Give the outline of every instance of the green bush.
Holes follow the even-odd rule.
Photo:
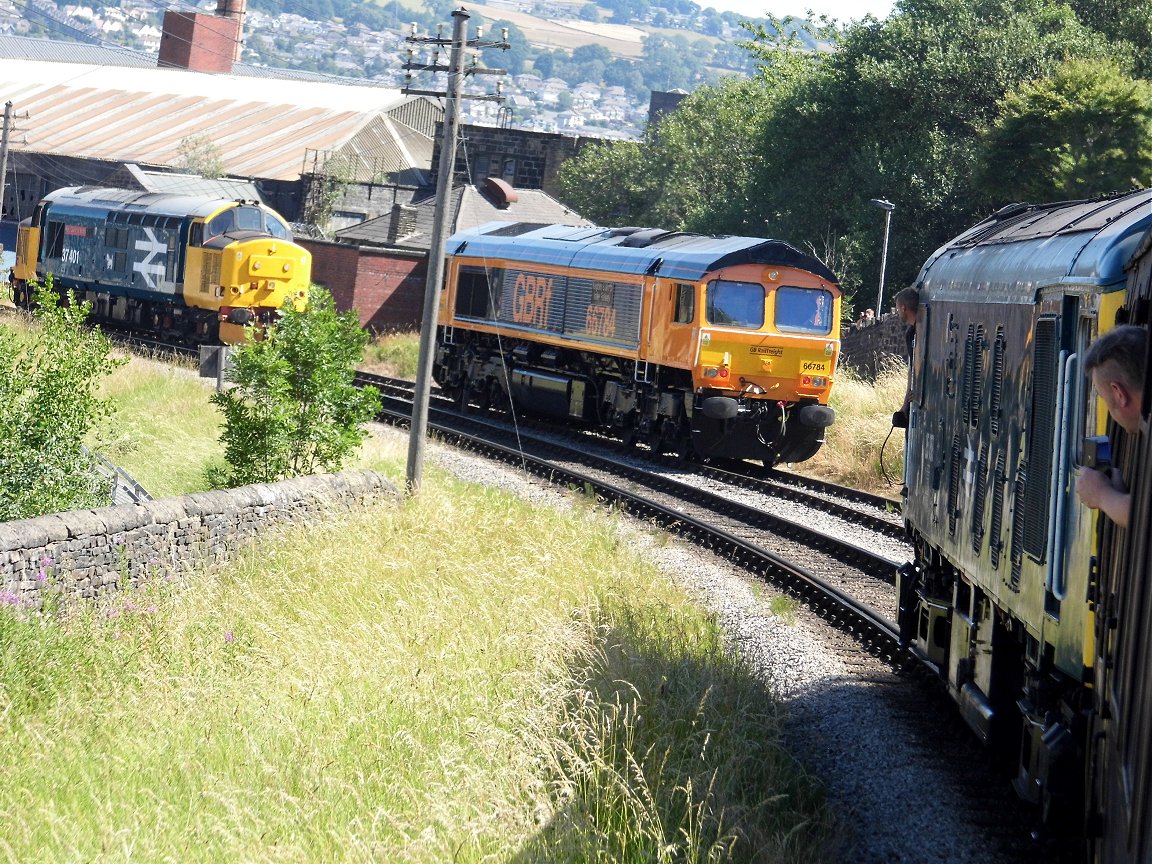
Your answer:
[[[379,393],[373,388],[358,389],[354,384],[355,367],[368,338],[354,313],[338,313],[330,293],[313,285],[307,311],[299,312],[287,305],[282,320],[268,330],[263,339],[251,339],[236,351],[229,378],[236,386],[214,395],[211,400],[223,413],[224,429],[221,436],[227,468],[209,468],[209,479],[215,486],[234,486],[258,482],[269,482],[324,471],[338,471],[367,435],[363,425],[380,410]]]
[[[111,416],[111,404],[95,395],[98,383],[122,362],[110,357],[111,343],[101,331],[84,326],[91,305],[79,302],[70,290],[60,299],[49,276],[45,285],[34,285],[36,326],[27,329],[0,325],[0,522],[110,503],[110,484],[96,472],[93,457],[83,446],[84,439]]]

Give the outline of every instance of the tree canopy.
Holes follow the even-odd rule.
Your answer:
[[[1005,97],[999,115],[985,137],[978,180],[986,197],[994,201],[1037,201],[1086,198],[1134,186],[1152,185],[1152,84],[1130,78],[1113,65],[1071,61],[1058,68],[1052,76],[1026,82]]]
[[[755,78],[700,88],[637,143],[587,149],[561,172],[563,195],[581,214],[598,221],[779,238],[818,255],[842,276],[846,288],[876,284],[884,217],[868,200],[881,197],[893,202],[887,281],[892,293],[913,281],[924,260],[945,241],[1010,198],[1046,198],[1101,193],[1152,181],[1148,135],[1147,82],[1140,81],[1151,19],[1102,15],[1089,0],[901,0],[886,21],[867,18],[842,27],[826,20],[802,27],[789,18],[746,27],[750,38],[742,44],[758,65]],[[661,71],[662,44],[654,38],[646,49],[646,75]],[[1033,185],[1010,186],[1027,174],[1037,175]],[[832,50],[812,51],[817,42]]]

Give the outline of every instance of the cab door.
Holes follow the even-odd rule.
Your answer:
[[[653,298],[648,329],[649,334],[647,359],[652,362],[684,369],[694,366],[696,349],[697,287],[695,283],[669,280],[657,280],[652,290]]]

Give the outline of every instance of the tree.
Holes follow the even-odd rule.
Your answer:
[[[222,149],[206,135],[191,135],[182,139],[178,146],[176,167],[190,174],[195,174],[208,179],[216,179],[224,175],[224,162]]]
[[[1083,23],[1108,37],[1133,64],[1133,71],[1137,77],[1148,78],[1152,73],[1152,0],[1070,0],[1069,4],[1076,12]]]
[[[904,0],[890,19],[857,21],[835,36],[835,51],[810,55],[798,66],[781,55],[778,39],[758,45],[765,75],[783,74],[789,89],[760,131],[759,147],[767,156],[748,199],[755,203],[751,217],[766,221],[770,233],[799,244],[822,243],[862,249],[863,255],[841,274],[850,288],[879,271],[882,221],[867,202],[873,196],[895,202],[886,281],[894,288],[911,283],[929,252],[988,211],[975,185],[981,136],[996,118],[1004,95],[1023,81],[1047,75],[1069,57],[1106,60],[1116,49],[1080,23],[1067,5],[1053,0]],[[773,24],[778,32],[788,32],[781,22]]]
[[[36,303],[36,325],[25,333],[8,326],[0,326],[0,522],[110,504],[110,484],[97,473],[92,455],[83,447],[85,439],[100,428],[113,411],[110,402],[95,395],[98,383],[123,362],[110,357],[111,343],[100,331],[84,325],[91,305],[80,302],[68,291],[62,305],[49,276],[45,286],[32,286]]]
[[[1152,84],[1127,77],[1116,65],[1070,61],[1058,68],[1052,76],[1023,84],[1004,99],[1001,112],[984,140],[978,184],[993,205],[1015,201],[1042,201],[1084,198],[1152,183]]]
[[[745,225],[746,215],[756,211],[756,203],[748,199],[748,191],[765,158],[754,131],[766,121],[775,97],[765,81],[733,78],[716,87],[703,87],[682,101],[675,111],[661,119],[656,128],[649,128],[641,142],[621,142],[586,148],[560,169],[561,198],[583,216],[603,224],[638,224],[677,230],[713,231],[739,228],[741,233],[759,234],[764,226]]]
[[[212,400],[225,417],[221,439],[228,468],[208,472],[213,485],[235,486],[257,482],[267,482],[324,471],[338,471],[366,436],[362,425],[380,410],[379,393],[373,388],[357,389],[353,383],[355,366],[369,337],[353,312],[338,313],[330,293],[313,285],[305,312],[286,305],[282,318],[261,340],[252,339],[236,350],[230,379],[237,386],[213,395]]]

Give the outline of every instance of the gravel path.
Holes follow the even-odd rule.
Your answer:
[[[899,676],[802,608],[789,623],[769,611],[772,592],[726,561],[681,541],[655,543],[645,527],[637,526],[637,544],[644,544],[654,562],[715,612],[735,645],[751,662],[786,707],[788,743],[797,757],[824,785],[828,798],[845,825],[840,860],[860,864],[969,864],[1008,864],[1041,858],[1026,846],[1005,779],[992,776],[949,700],[925,687],[919,676]],[[567,506],[566,494],[516,470],[433,444],[429,458],[462,479],[503,488],[543,506]],[[973,798],[983,799],[983,805],[972,807]]]

